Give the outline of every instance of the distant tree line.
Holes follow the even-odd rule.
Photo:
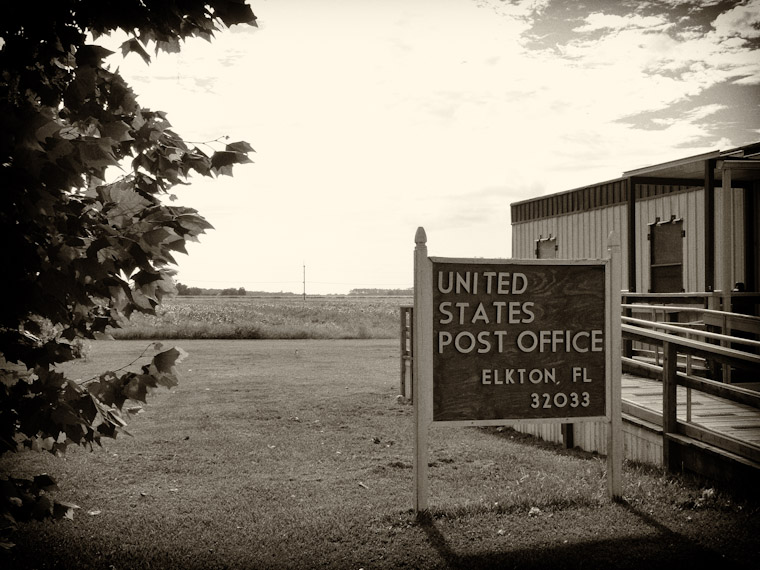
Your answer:
[[[367,296],[412,296],[414,292],[414,288],[400,289],[392,289],[370,288],[351,289],[348,295]]]
[[[176,284],[178,295],[183,296],[246,296],[247,292],[244,287],[219,289],[212,289],[187,286],[181,283]]]

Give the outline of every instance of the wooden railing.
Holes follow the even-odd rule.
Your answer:
[[[721,291],[711,292],[652,293],[643,293],[623,291],[621,300],[622,304],[663,305],[676,305],[715,310],[722,310],[728,312],[744,312],[737,309],[760,305],[760,293],[731,291],[730,300],[733,307],[722,307],[723,302],[726,298]]]
[[[678,334],[700,335],[710,339],[739,344],[752,348],[760,347],[760,342],[668,324],[631,322],[632,318],[624,318],[622,333],[625,339],[660,347],[663,355],[661,366],[646,364],[628,357],[623,358],[624,366],[659,371],[663,385],[662,425],[663,437],[663,464],[671,470],[677,470],[679,466],[674,458],[673,446],[688,438],[705,443],[729,453],[735,454],[755,463],[760,463],[760,447],[692,423],[689,412],[685,422],[678,420],[676,394],[679,385],[691,390],[695,390],[760,410],[760,392],[677,371],[678,355],[698,356],[732,367],[756,372],[760,371],[760,355],[748,351],[683,337]],[[658,423],[652,412],[633,404],[624,402],[623,411],[641,419]],[[652,329],[661,327],[665,332]]]
[[[760,338],[760,317],[730,312],[713,310],[693,305],[686,305],[625,303],[621,305],[624,314],[621,320],[625,323],[676,333],[687,338],[700,338],[708,342],[713,342],[726,347],[741,345],[748,347],[748,351],[760,353],[760,342],[754,339]],[[713,368],[713,379],[721,379],[726,382],[731,382],[732,366],[724,364],[719,370],[715,365],[715,359],[708,357],[705,361],[709,362]],[[624,356],[631,357],[637,352],[642,352],[630,342],[626,342],[624,348]],[[658,366],[660,357],[659,348],[655,345],[655,349],[652,355]],[[692,356],[687,356],[687,373],[691,372]],[[634,314],[647,317],[647,319],[633,318]]]

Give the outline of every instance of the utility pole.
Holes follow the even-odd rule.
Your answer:
[[[306,266],[304,262],[303,267],[303,298],[304,304],[306,301]]]

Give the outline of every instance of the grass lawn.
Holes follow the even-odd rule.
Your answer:
[[[431,429],[431,516],[418,522],[412,512],[412,407],[398,402],[398,349],[396,340],[184,340],[177,343],[191,354],[181,365],[184,379],[176,389],[157,392],[128,426],[133,437],[123,436],[92,452],[72,448],[63,460],[30,452],[0,459],[0,473],[26,475],[48,472],[59,480],[57,498],[81,506],[73,520],[22,523],[13,538],[17,547],[0,554],[0,568],[154,568],[552,568],[755,568],[760,556],[760,503],[691,480],[667,476],[659,470],[627,465],[624,474],[624,503],[612,504],[607,499],[603,458],[538,442],[507,429],[439,428]],[[146,341],[94,342],[89,359],[66,365],[72,376],[86,378],[107,368],[118,368],[142,352]]]

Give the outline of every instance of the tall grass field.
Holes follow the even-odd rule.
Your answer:
[[[635,465],[625,465],[622,503],[608,501],[604,458],[543,443],[505,428],[432,428],[430,434],[430,515],[418,519],[412,511],[412,406],[398,399],[399,346],[396,339],[332,340],[193,340],[174,341],[191,355],[179,365],[183,378],[175,389],[156,391],[128,426],[129,433],[91,451],[74,447],[62,459],[29,451],[0,459],[0,475],[31,476],[45,471],[59,480],[55,498],[79,505],[73,520],[23,522],[11,537],[17,546],[0,554],[0,569],[262,569],[615,568],[757,568],[760,552],[760,503],[733,490]],[[72,378],[88,378],[103,370],[119,368],[141,355],[150,341],[94,341],[86,358],[65,365]]]
[[[399,307],[403,304],[412,304],[412,298],[400,297],[370,297],[354,296],[296,297],[252,296],[238,297],[216,296],[190,297],[178,296],[167,300],[158,308],[155,316],[136,314],[122,328],[110,332],[116,339],[194,339],[350,339],[397,338],[399,333]]]

